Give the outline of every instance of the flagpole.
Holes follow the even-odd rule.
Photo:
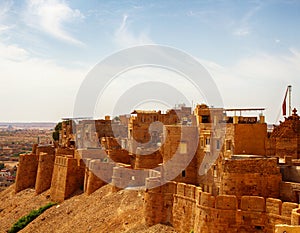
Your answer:
[[[290,117],[292,115],[291,111],[292,113],[292,106],[291,101],[292,95],[291,97],[292,86],[290,85],[288,86],[289,98],[289,115]]]

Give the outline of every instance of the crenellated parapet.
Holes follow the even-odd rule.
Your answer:
[[[298,225],[300,221],[300,213],[298,204],[289,202],[283,202],[279,199],[273,198],[266,198],[258,196],[243,196],[239,198],[234,195],[222,195],[214,196],[210,193],[202,192],[201,188],[195,186],[182,183],[176,183],[172,182],[172,185],[176,187],[170,190],[173,196],[172,220],[171,224],[173,225],[177,232],[188,232],[192,230],[199,233],[208,232],[270,232],[274,232],[276,224],[291,224]],[[146,221],[149,225],[158,223],[159,221],[163,223],[162,216],[167,214],[163,211],[164,203],[164,186],[148,190],[145,196],[145,207],[147,210],[145,214]],[[170,199],[170,192],[167,197]]]

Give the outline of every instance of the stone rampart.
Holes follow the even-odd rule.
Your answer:
[[[195,232],[207,233],[214,232],[218,233],[225,232],[275,232],[275,224],[299,224],[300,216],[299,205],[295,203],[287,202],[283,202],[279,199],[271,198],[266,198],[258,196],[243,196],[239,198],[234,195],[224,195],[212,196],[210,193],[202,192],[200,188],[195,186],[182,183],[177,183],[171,182],[177,187],[170,190],[174,193],[168,193],[168,199],[172,194],[173,196],[172,221],[171,223],[178,232],[190,232],[192,229]],[[160,222],[164,223],[163,218],[167,213],[163,210],[164,204],[164,195],[163,186],[148,190],[145,196],[145,209],[148,209],[145,213],[146,222],[150,225]]]
[[[39,151],[38,160],[38,166],[36,179],[35,186],[35,190],[37,194],[41,193],[50,188],[51,184],[52,177],[54,165],[55,156],[53,152],[55,151],[50,151],[48,152],[53,154],[51,154],[40,152]]]
[[[112,177],[113,173],[113,167],[116,165],[113,163],[103,162],[99,159],[90,159],[86,161],[86,165],[84,183],[84,190],[88,195],[92,193],[104,185],[111,182]]]
[[[15,185],[15,191],[16,193],[25,189],[29,188],[33,188],[35,185],[37,173],[38,165],[38,156],[35,154],[20,154],[19,159],[19,164],[17,172],[16,180]]]
[[[71,196],[77,189],[82,189],[83,191],[85,166],[82,160],[78,161],[77,159],[60,156],[56,156],[55,159],[52,179],[50,193],[52,200],[60,202]]]

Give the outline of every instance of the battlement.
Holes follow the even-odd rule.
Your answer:
[[[273,198],[266,198],[258,196],[246,196],[238,197],[234,195],[220,195],[214,196],[210,193],[204,192],[200,188],[193,185],[182,183],[169,182],[162,186],[148,191],[145,197],[145,204],[148,211],[145,216],[146,220],[149,225],[157,223],[158,218],[152,219],[149,217],[158,215],[166,216],[172,214],[172,224],[178,232],[188,232],[193,229],[197,232],[227,232],[240,231],[242,228],[248,232],[256,231],[253,229],[265,229],[271,232],[274,231],[275,224],[293,224],[298,225],[300,222],[300,213],[299,204],[288,202],[283,202],[279,199]],[[164,205],[161,201],[167,196],[170,200],[170,194],[173,194],[173,206],[172,210],[164,210]],[[160,182],[158,178],[150,178],[147,183],[156,182]],[[155,207],[150,208],[149,204],[155,205]],[[162,206],[158,206],[160,202]],[[153,213],[159,210],[160,212]]]
[[[214,196],[211,194],[206,192],[202,192],[200,187],[197,187],[193,185],[182,183],[178,183],[172,182],[171,184],[176,186],[176,193],[174,193],[177,197],[184,198],[192,199],[196,201],[197,205],[199,205],[212,208],[228,210],[237,210],[239,209],[244,211],[263,212],[280,215],[287,217],[291,217],[292,210],[299,207],[299,204],[290,202],[283,202],[279,199],[273,198],[267,198],[256,196],[242,196],[239,202],[239,198],[233,195],[220,195]]]

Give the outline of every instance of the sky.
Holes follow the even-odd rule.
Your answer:
[[[122,49],[138,45],[151,44],[165,45],[184,51],[199,60],[212,76],[223,99],[224,107],[264,107],[267,123],[277,123],[281,117],[281,107],[287,85],[292,85],[292,106],[300,110],[300,1],[285,0],[281,1],[136,1],[107,1],[91,0],[87,1],[73,0],[30,0],[24,1],[0,0],[0,122],[37,122],[47,121],[56,122],[65,117],[72,117],[77,93],[88,72],[103,59]],[[193,103],[202,102],[198,99],[192,99]],[[115,91],[122,87],[116,84]],[[144,75],[139,70],[138,75]]]

